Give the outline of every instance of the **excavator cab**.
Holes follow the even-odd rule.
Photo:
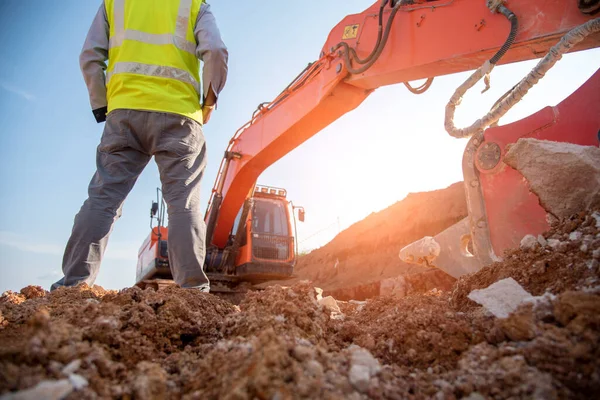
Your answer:
[[[278,279],[286,279],[291,277],[296,260],[295,220],[294,211],[299,209],[299,220],[304,220],[304,209],[300,207],[294,207],[291,202],[286,199],[287,193],[285,189],[263,186],[256,186],[252,195],[245,202],[239,211],[230,235],[229,246],[235,258],[233,265],[235,274],[246,281],[257,282]]]

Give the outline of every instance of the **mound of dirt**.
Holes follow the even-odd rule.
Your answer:
[[[499,399],[530,398],[594,398],[600,391],[600,241],[600,214],[577,216],[553,228],[538,244],[512,252],[504,261],[458,281],[451,292],[432,290],[424,294],[378,298],[364,302],[337,302],[343,315],[335,314],[308,281],[289,288],[274,286],[247,296],[238,308],[210,294],[171,287],[158,292],[134,288],[116,292],[82,286],[49,293],[37,287],[27,287],[19,293],[6,292],[0,299],[0,394],[13,398],[10,392],[22,391],[19,396],[78,399],[111,398],[159,399],[164,398],[203,399],[382,398]],[[506,318],[498,318],[466,297],[471,289],[485,287],[503,277],[512,277],[533,295],[544,295],[524,302]]]
[[[599,285],[598,274],[600,255],[600,212],[590,214],[580,213],[555,225],[549,232],[539,236],[533,244],[516,250],[510,250],[505,254],[503,262],[495,263],[480,270],[477,274],[464,276],[457,282],[452,295],[452,302],[456,308],[464,310],[475,304],[467,298],[468,294],[475,289],[485,288],[495,282],[508,277],[512,277],[533,295],[541,295],[548,291],[554,293],[558,293],[568,290],[577,290],[583,287]]]
[[[286,283],[309,280],[329,294],[341,298],[351,297],[356,299],[372,297],[379,294],[376,287],[383,279],[422,273],[428,271],[429,276],[421,282],[414,281],[415,286],[424,286],[433,279],[440,281],[441,288],[449,288],[455,280],[439,270],[431,271],[424,267],[404,263],[398,258],[399,249],[425,236],[434,236],[467,216],[467,209],[463,182],[458,182],[445,189],[421,193],[411,193],[406,198],[379,212],[370,215],[342,232],[326,245],[300,258],[294,272],[298,279]]]

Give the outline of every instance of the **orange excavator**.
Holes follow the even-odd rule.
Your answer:
[[[600,111],[600,70],[571,96],[555,107],[548,107],[520,121],[499,127],[496,122],[567,52],[600,47],[600,19],[593,16],[600,10],[600,0],[381,0],[360,13],[346,16],[330,33],[317,60],[309,64],[273,101],[261,104],[248,122],[235,133],[229,144],[219,170],[205,216],[207,227],[207,254],[205,267],[212,280],[252,283],[291,277],[295,260],[294,209],[282,189],[256,186],[257,179],[265,169],[346,113],[356,108],[377,88],[402,82],[414,95],[425,92],[437,76],[473,70],[473,74],[452,96],[446,108],[446,129],[453,137],[471,137],[463,157],[463,170],[469,217],[448,230],[435,266],[456,277],[477,270],[498,259],[506,249],[517,246],[526,234],[538,234],[550,228],[546,212],[519,172],[505,165],[503,159],[509,145],[521,138],[533,138],[595,146],[599,145]],[[538,58],[542,59],[531,73],[500,99],[488,114],[467,128],[456,128],[453,120],[454,112],[465,92],[482,78],[489,87],[490,72],[497,65]],[[137,281],[169,276],[168,261],[162,246],[168,233],[163,226],[153,231],[140,250]],[[406,261],[421,262],[414,245],[400,254]],[[410,81],[427,80],[415,88]],[[300,209],[301,220],[305,210]]]

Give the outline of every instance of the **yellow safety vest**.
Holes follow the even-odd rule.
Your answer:
[[[110,29],[109,42],[109,58],[107,72],[107,90],[108,112],[117,109],[133,109],[175,113],[189,117],[202,124],[202,114],[200,104],[200,92],[199,61],[195,55],[196,41],[194,35],[194,26],[203,0],[104,0]]]

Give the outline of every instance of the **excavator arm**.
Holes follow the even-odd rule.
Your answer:
[[[510,63],[542,57],[568,31],[592,19],[585,11],[597,11],[597,1],[555,0],[526,0],[505,2],[501,0],[414,0],[394,1],[384,0],[374,4],[361,13],[347,16],[331,31],[318,60],[311,64],[272,102],[260,105],[251,118],[232,138],[220,167],[206,215],[208,222],[208,240],[219,249],[226,246],[237,214],[261,173],[268,167],[346,113],[356,108],[378,87],[405,82],[412,92],[417,93],[427,90],[433,77],[476,69],[490,59],[496,64]],[[582,50],[600,46],[600,35],[595,32],[571,50]],[[407,82],[420,79],[429,79],[423,86],[414,89]]]

